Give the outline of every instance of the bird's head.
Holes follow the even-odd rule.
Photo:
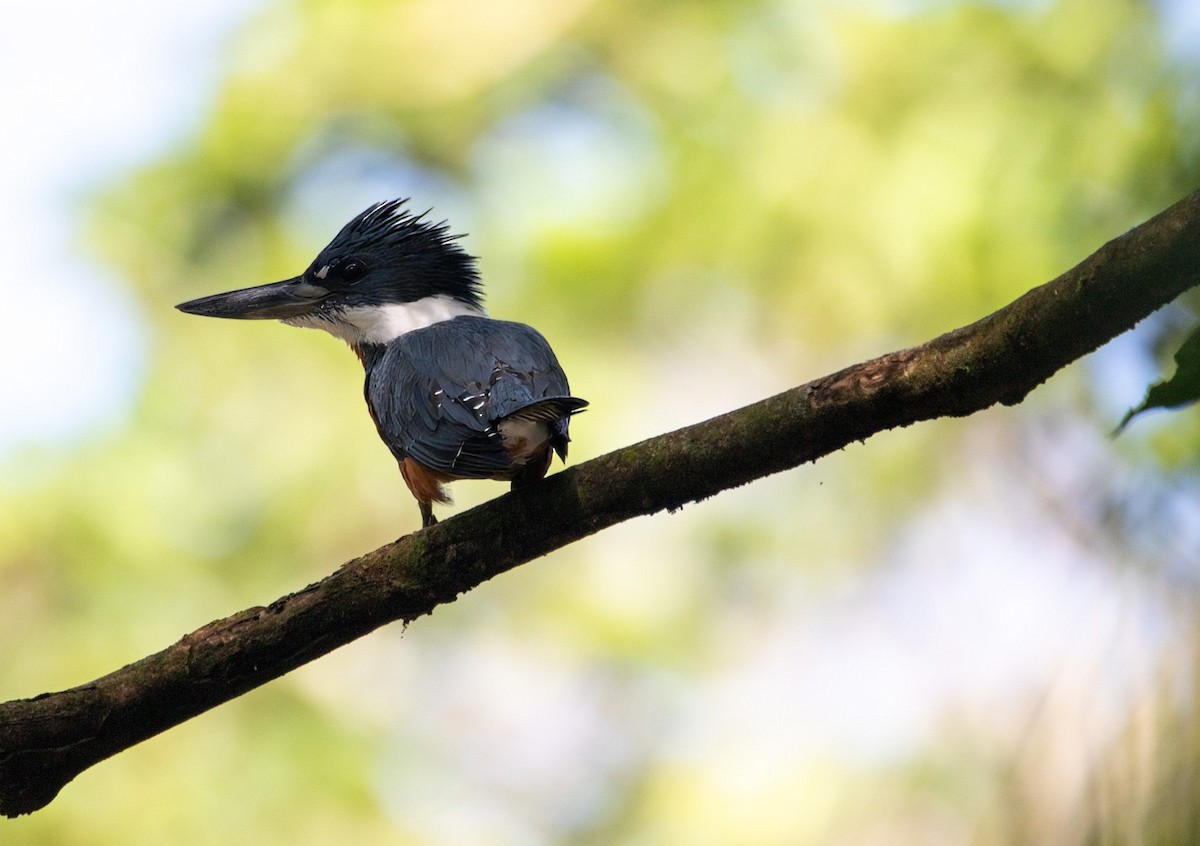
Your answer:
[[[408,331],[461,315],[483,315],[479,279],[474,258],[465,252],[445,224],[425,221],[425,214],[414,215],[405,210],[405,199],[376,203],[345,225],[302,275],[280,282],[207,296],[177,305],[180,310],[197,315],[243,319],[277,319],[291,325],[323,329],[357,347],[385,344]]]

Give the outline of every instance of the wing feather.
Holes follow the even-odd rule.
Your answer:
[[[511,459],[505,450],[496,423],[506,417],[519,415],[551,423],[565,435],[567,418],[587,403],[570,396],[567,379],[546,340],[530,326],[475,317],[460,317],[405,334],[391,344],[368,373],[365,394],[382,439],[399,460],[409,456],[432,470],[462,478],[490,478],[510,471]]]

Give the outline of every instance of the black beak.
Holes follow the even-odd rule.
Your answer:
[[[309,283],[301,276],[289,280],[207,296],[176,305],[179,310],[196,315],[240,319],[283,319],[301,316],[312,312],[322,300],[330,293],[328,289]]]

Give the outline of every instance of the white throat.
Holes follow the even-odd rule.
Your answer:
[[[435,295],[408,303],[349,307],[327,318],[305,316],[283,320],[289,325],[322,329],[352,345],[373,344],[382,346],[409,332],[461,316],[487,316],[482,308],[473,306],[447,295]]]

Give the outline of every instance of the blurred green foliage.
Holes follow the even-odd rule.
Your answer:
[[[1131,0],[1064,0],[1042,3],[705,2],[291,0],[271,4],[231,42],[221,86],[179,149],[124,176],[95,201],[84,238],[136,290],[152,342],[147,380],[129,425],[63,456],[24,457],[20,484],[0,491],[0,692],[6,699],[77,684],[154,650],[209,620],[301,587],[343,561],[417,527],[416,512],[362,405],[359,363],[329,338],[282,327],[196,320],[171,309],[185,298],[295,275],[345,220],[374,200],[408,195],[451,221],[480,259],[492,314],[538,325],[593,408],[575,424],[574,462],[731,408],[874,354],[921,341],[996,309],[1200,184],[1185,66],[1168,59],[1153,8]],[[1193,796],[1177,795],[1200,753],[1191,703],[1195,549],[1170,527],[1195,519],[1197,416],[1183,414],[1112,443],[1108,372],[1101,363],[1070,370],[1020,408],[906,430],[671,516],[633,522],[489,584],[405,632],[387,630],[88,772],[36,817],[0,824],[3,843],[921,843],[1192,842],[1198,826]],[[944,541],[960,505],[972,545],[954,565],[985,558],[995,521],[1050,560],[1067,543],[1102,584],[1131,584],[1131,619],[1169,609],[1147,652],[1095,664],[1060,651],[997,702],[914,694],[915,680],[891,669],[886,644],[931,612],[890,579]],[[836,650],[849,636],[837,616],[877,589],[899,605],[896,618],[863,604],[864,621],[886,647],[853,684]],[[959,611],[950,679],[986,663],[969,603]],[[841,695],[827,711],[855,716],[850,735],[829,739],[806,708],[827,688]],[[928,707],[900,743],[881,729],[887,707],[913,697]],[[501,493],[486,483],[455,486],[462,507]],[[1031,529],[994,517],[1029,507],[1046,518]],[[1104,713],[1085,693],[1120,687]],[[1027,623],[1004,620],[986,634],[1021,634]]]
[[[1128,412],[1118,426],[1122,431],[1134,416],[1151,409],[1176,408],[1192,404],[1200,398],[1200,326],[1190,333],[1173,356],[1176,366],[1175,373],[1168,379],[1156,383],[1149,388],[1145,397],[1139,405]]]

